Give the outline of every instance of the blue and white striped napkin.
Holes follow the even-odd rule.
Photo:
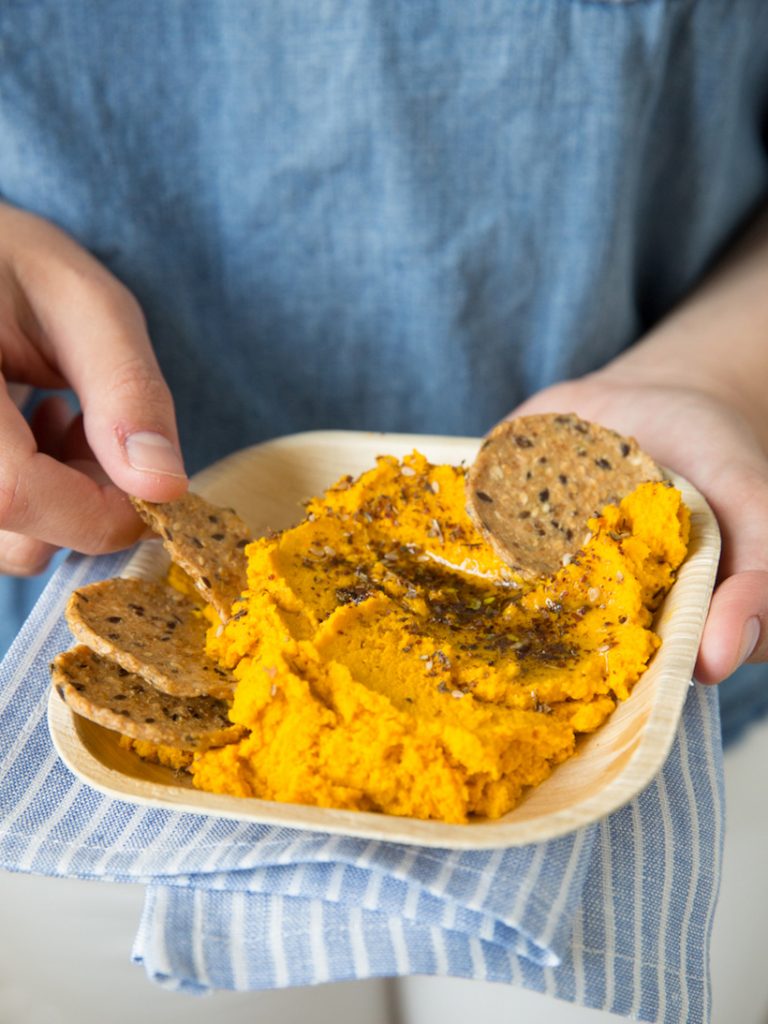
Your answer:
[[[0,866],[16,871],[144,883],[148,890],[133,954],[153,980],[178,990],[270,988],[356,978],[421,973],[508,982],[637,1019],[673,1023],[709,1020],[708,949],[721,862],[723,787],[717,695],[714,689],[692,687],[673,751],[655,783],[629,805],[597,824],[548,843],[494,851],[454,851],[416,848],[139,807],[103,795],[74,778],[52,749],[46,722],[49,660],[71,642],[61,611],[72,588],[120,572],[126,554],[96,559],[72,555],[55,574],[0,668]]]

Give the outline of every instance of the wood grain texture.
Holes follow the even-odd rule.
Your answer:
[[[55,747],[69,768],[85,782],[119,799],[177,810],[424,846],[471,849],[510,846],[545,840],[579,828],[616,810],[643,789],[660,770],[671,748],[689,686],[717,568],[720,542],[716,520],[702,496],[690,484],[670,473],[693,515],[690,552],[654,623],[663,644],[630,696],[598,732],[580,739],[577,755],[556,768],[550,777],[503,818],[460,825],[200,793],[169,770],[143,762],[119,746],[116,734],[76,716],[57,698],[49,702],[49,724]],[[312,432],[281,438],[234,454],[196,476],[193,488],[214,502],[234,507],[256,534],[293,525],[302,517],[302,500],[323,490],[345,472],[356,475],[370,467],[379,453],[400,456],[418,447],[432,462],[470,463],[480,443],[476,439],[349,432]],[[141,544],[124,575],[156,579],[167,570],[167,559],[156,541]]]

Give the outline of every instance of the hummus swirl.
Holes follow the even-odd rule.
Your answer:
[[[346,476],[324,495],[309,502],[300,525],[248,545],[248,588],[225,626],[209,630],[207,651],[238,678],[230,718],[249,731],[241,741],[196,755],[190,769],[197,787],[218,793],[462,822],[476,816],[498,818],[515,806],[528,786],[542,782],[557,764],[574,753],[577,734],[596,730],[637,681],[660,642],[651,629],[653,613],[667,591],[686,552],[690,518],[677,490],[665,483],[647,483],[590,522],[582,549],[553,576],[527,584],[516,578],[479,535],[465,511],[465,470],[460,467],[431,465],[416,451],[401,462],[388,456],[355,481]]]

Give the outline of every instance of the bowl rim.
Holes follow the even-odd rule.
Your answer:
[[[660,611],[658,630],[664,641],[627,702],[621,704],[602,728],[581,741],[582,752],[553,769],[552,775],[503,818],[456,825],[376,813],[325,808],[211,794],[180,784],[169,769],[148,765],[117,745],[117,735],[74,714],[51,690],[48,708],[49,731],[57,752],[73,773],[93,788],[133,804],[391,842],[455,849],[498,848],[552,839],[595,822],[628,802],[652,781],[670,752],[681,716],[717,570],[721,536],[713,513],[701,494],[679,475],[664,471],[681,491],[693,517],[689,553]],[[258,461],[267,466],[272,459],[300,467],[303,459],[316,466],[318,460],[339,466],[329,485],[354,461],[370,466],[379,453],[402,455],[416,447],[432,461],[469,461],[481,442],[477,438],[353,431],[309,431],[275,438],[234,452],[192,477],[192,488],[216,501],[223,501]],[[591,795],[547,813],[530,813],[533,794],[540,794],[553,778],[564,776],[569,766],[589,755],[589,744],[599,749],[606,730],[622,707],[626,707],[652,668],[655,690],[646,719],[619,772]],[[169,561],[158,540],[139,543],[121,575],[150,577],[162,574]]]

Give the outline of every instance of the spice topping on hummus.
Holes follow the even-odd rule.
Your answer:
[[[357,480],[346,477],[306,506],[305,519],[294,528],[248,545],[247,589],[223,627],[216,618],[208,633],[207,653],[237,680],[230,720],[244,729],[242,740],[194,754],[190,768],[197,787],[219,793],[463,822],[475,816],[500,817],[575,750],[577,735],[597,729],[640,676],[659,643],[651,628],[653,613],[669,588],[686,551],[690,518],[677,490],[665,482],[648,482],[589,522],[581,549],[551,577],[523,582],[497,557],[465,512],[465,469],[431,465],[415,452],[401,462],[386,456]]]

